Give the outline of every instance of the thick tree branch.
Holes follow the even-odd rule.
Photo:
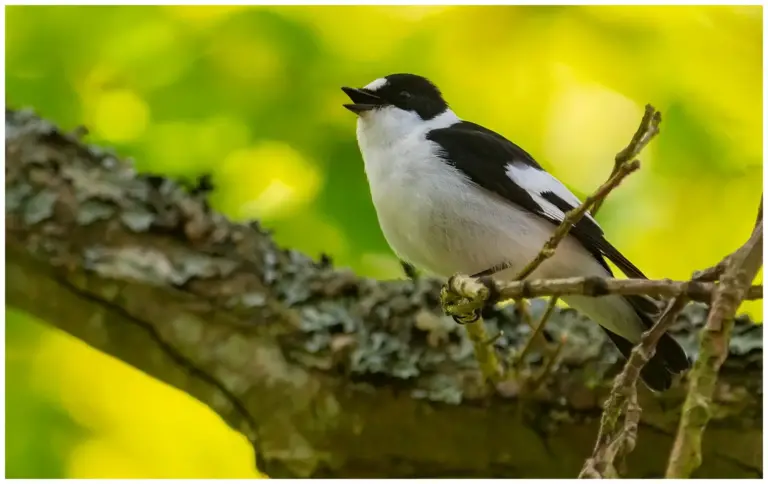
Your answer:
[[[255,224],[236,224],[211,211],[199,195],[192,195],[166,179],[139,175],[101,148],[89,147],[26,112],[6,112],[6,301],[206,403],[230,425],[258,444],[261,470],[272,476],[470,477],[571,477],[578,472],[597,430],[599,407],[622,360],[597,326],[568,310],[556,310],[547,326],[556,334],[570,332],[558,365],[533,395],[520,398],[516,390],[528,384],[525,373],[491,393],[485,389],[466,334],[440,311],[438,280],[376,282],[275,247],[269,235]],[[739,317],[713,400],[718,409],[703,440],[704,462],[697,475],[717,477],[757,476],[762,472],[761,427],[762,328]],[[640,391],[642,438],[630,458],[631,476],[662,475],[685,388],[677,388],[660,397]],[[521,346],[530,332],[508,308],[485,318],[490,330],[505,332],[494,346],[501,350]],[[707,314],[701,305],[689,305],[672,331],[689,352],[696,350],[696,330]],[[544,312],[547,301],[533,300],[530,305],[535,318]]]

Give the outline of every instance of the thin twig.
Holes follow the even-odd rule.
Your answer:
[[[639,344],[634,347],[622,371],[615,379],[609,397],[605,403],[595,446],[592,455],[585,463],[579,477],[588,477],[594,473],[607,477],[615,473],[615,459],[619,456],[624,456],[633,449],[636,440],[637,422],[640,416],[641,410],[637,401],[637,391],[636,386],[641,370],[653,356],[659,339],[675,321],[678,314],[687,304],[687,298],[683,296],[672,300],[652,328],[643,335]],[[624,425],[621,430],[617,430],[618,421],[626,406]]]
[[[624,473],[626,465],[626,457],[634,450],[637,440],[637,433],[642,411],[638,401],[637,392],[633,391],[627,399],[626,410],[624,414],[624,423],[621,431],[611,447],[610,452],[613,456],[614,468],[616,467],[615,461],[619,458],[619,465]]]
[[[513,365],[517,368],[522,363],[529,352],[532,349],[534,341],[538,341],[539,336],[543,339],[542,333],[546,323],[555,309],[558,298],[556,295],[550,298],[547,308],[544,313],[535,326],[532,326],[533,332],[528,338],[520,354],[517,356]]]
[[[516,276],[514,280],[523,280],[535,271],[544,261],[553,256],[558,245],[567,236],[570,231],[587,213],[591,207],[593,215],[597,213],[602,202],[612,190],[616,188],[625,177],[638,169],[640,165],[639,161],[634,159],[644,147],[658,133],[661,120],[660,114],[651,106],[647,104],[644,116],[635,134],[627,147],[616,155],[613,170],[607,181],[588,197],[576,208],[566,213],[563,220],[541,249],[535,258],[528,263]],[[556,304],[558,296],[554,295],[550,300],[547,310],[526,343],[518,360],[518,364],[523,361],[526,354],[530,349],[535,338],[540,338],[548,319]],[[565,339],[561,338],[560,345],[550,354],[538,382],[543,381],[554,366]],[[495,267],[486,272],[491,274],[498,270],[506,269],[508,264],[503,264],[500,268]],[[518,305],[522,304],[518,298]]]
[[[661,114],[649,104],[645,108],[644,115],[639,126],[628,145],[615,156],[614,167],[607,181],[582,202],[580,206],[566,213],[562,222],[534,259],[527,264],[517,275],[514,279],[521,280],[531,274],[540,264],[553,255],[556,248],[569,232],[574,225],[591,209],[592,216],[596,214],[608,194],[628,175],[639,168],[639,161],[634,159],[642,150],[659,132],[659,126],[661,122]],[[489,276],[507,269],[511,267],[511,262],[505,261],[490,268],[472,275],[472,277],[478,277]]]
[[[543,335],[543,328],[549,315],[546,314],[536,322],[534,322],[530,310],[530,306],[528,300],[524,298],[515,298],[515,309],[522,319],[532,331],[524,344],[524,348],[529,347],[536,343],[543,349],[547,348],[548,344]],[[515,360],[513,367],[517,368],[517,364],[521,360]]]
[[[557,362],[558,358],[568,339],[567,334],[562,334],[558,343],[547,357],[547,359],[543,368],[530,387],[530,391],[534,391],[539,388],[539,386],[545,382],[547,378],[552,372]],[[541,326],[543,327],[547,320],[543,320]]]
[[[566,213],[564,219],[547,241],[535,258],[528,263],[516,276],[514,280],[522,280],[532,273],[543,262],[554,255],[555,250],[559,244],[568,234],[573,226],[587,213],[594,203],[605,198],[626,176],[639,169],[640,165],[638,159],[628,163],[622,164],[617,173],[607,181],[593,194],[585,199],[583,203],[577,208]]]
[[[523,320],[531,329],[535,329],[536,325],[533,321],[533,318],[530,312],[530,308],[526,299],[522,298],[515,298],[515,310]]]
[[[542,324],[546,324],[546,319],[551,315],[552,311],[549,311],[549,315],[545,314],[546,318],[540,318],[538,322],[534,322],[530,310],[530,306],[527,299],[521,297],[519,298],[515,298],[515,309],[522,319],[529,327],[533,331],[524,345],[524,346],[528,346],[529,343],[538,343],[542,348],[546,348],[548,343],[544,337],[541,330],[536,331],[539,326],[542,330],[543,328]],[[537,341],[531,341],[531,338],[535,338]]]
[[[729,260],[729,255],[716,265],[712,267],[700,271],[694,272],[693,279],[704,282],[717,282],[722,275]]]
[[[694,301],[711,303],[718,285],[714,283],[691,280],[687,281],[634,279],[621,279],[590,277],[575,277],[571,278],[497,282],[500,301],[522,298],[531,298],[549,296],[583,295],[593,297],[598,297],[611,294],[626,295],[645,295],[657,298],[669,299],[684,296]],[[482,309],[485,302],[478,297],[478,291],[488,290],[485,286],[469,276],[456,275],[452,279],[452,287],[456,292],[457,297],[452,300],[444,307],[449,314],[463,314]],[[744,300],[763,299],[763,285],[748,286]]]
[[[612,178],[619,170],[621,166],[635,158],[651,139],[659,133],[659,127],[661,120],[661,114],[650,105],[646,105],[644,115],[639,126],[628,145],[615,156],[614,165],[609,178]],[[597,200],[593,206],[591,212],[594,217],[602,205],[604,200]]]
[[[722,276],[700,340],[699,356],[691,371],[688,392],[683,408],[680,422],[666,472],[666,478],[688,478],[701,464],[701,445],[703,433],[709,421],[711,414],[712,397],[714,393],[720,367],[727,357],[730,335],[733,325],[733,319],[751,284],[762,266],[763,225],[762,220],[762,202],[761,200],[758,221],[748,241],[728,258],[728,264]]]
[[[616,476],[615,463],[617,458],[624,458],[634,447],[637,437],[637,424],[641,411],[637,399],[636,385],[642,368],[653,357],[658,341],[674,322],[677,315],[689,301],[687,295],[680,295],[671,301],[652,328],[643,335],[639,344],[635,346],[621,373],[615,380],[603,413],[595,446],[591,457],[587,459],[579,477],[612,477]],[[740,261],[751,256],[750,262],[744,262],[737,267],[743,268],[745,264],[750,264],[750,273],[742,280],[741,293],[733,295],[738,298],[733,304],[732,311],[729,316],[722,316],[732,323],[732,317],[762,263],[760,248],[762,244],[762,223],[760,220],[750,240],[753,244],[751,255],[744,255],[749,242],[735,253],[725,257],[717,266],[693,274],[695,279],[717,280],[722,273],[723,281],[715,291],[716,297],[708,319],[708,324],[720,303],[723,292],[728,290],[729,277],[738,272],[731,269]],[[687,412],[698,416],[696,423],[688,426],[682,431],[686,417],[685,405],[683,415],[667,473],[667,477],[689,477],[691,472],[700,464],[700,447],[701,435],[706,424],[707,406],[702,396],[690,398],[695,387],[692,380],[686,405],[691,401],[694,406],[699,405],[698,412]],[[727,354],[727,334],[716,348],[720,353],[719,358],[710,358],[706,361],[717,361],[717,366],[706,380],[712,386],[709,395],[710,402],[717,370]],[[623,428],[617,430],[617,424],[624,407],[626,411]],[[701,352],[695,368],[701,366],[702,357],[705,353],[703,339]],[[681,434],[688,437],[681,439]],[[725,324],[717,329],[722,330]]]

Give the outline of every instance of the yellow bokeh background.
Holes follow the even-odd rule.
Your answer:
[[[628,142],[648,101],[663,112],[662,134],[642,155],[643,168],[612,194],[598,218],[612,242],[651,277],[685,278],[737,247],[750,232],[762,187],[762,7],[699,6],[485,7],[286,6],[48,7],[7,7],[6,12],[6,102],[13,107],[29,106],[68,129],[84,123],[90,130],[90,140],[134,159],[138,169],[188,180],[209,172],[216,186],[211,204],[235,220],[258,218],[274,231],[278,242],[317,257],[322,251],[362,275],[384,279],[400,277],[400,269],[378,230],[354,137],[354,117],[343,109],[342,85],[361,86],[388,73],[414,72],[435,80],[459,116],[485,125],[516,141],[580,195],[586,195],[607,177],[615,153]],[[6,461],[8,477],[196,478],[258,477],[247,442],[201,403],[13,309],[7,308],[8,419]],[[761,322],[762,305],[750,302],[742,308]]]

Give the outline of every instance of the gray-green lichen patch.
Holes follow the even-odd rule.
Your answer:
[[[61,171],[63,178],[69,180],[73,187],[78,200],[83,201],[91,199],[97,199],[116,202],[120,201],[125,196],[121,186],[113,183],[104,177],[104,170],[92,169],[77,165],[71,165],[69,166],[64,166]]]
[[[441,314],[438,299],[440,281],[421,279],[415,281],[393,281],[386,284],[357,277],[279,250],[268,250],[263,254],[264,283],[271,286],[280,300],[286,301],[299,315],[299,333],[292,336],[291,348],[302,348],[307,357],[292,352],[291,357],[322,370],[340,366],[357,378],[383,378],[408,382],[417,394],[434,401],[453,403],[459,402],[468,385],[458,375],[466,371],[478,371],[473,348],[463,329]],[[571,366],[584,373],[602,374],[619,358],[597,326],[588,322],[574,311],[562,309],[559,320],[549,330],[553,339],[559,336],[565,326],[575,334],[575,340],[587,343],[568,353],[566,362],[559,371],[569,371]],[[496,345],[501,357],[511,356],[512,349],[521,345],[530,333],[529,326],[522,324],[513,308],[509,307],[494,312],[485,322],[492,334],[504,330]],[[532,301],[531,313],[537,318],[546,309],[546,301]],[[343,335],[354,341],[341,352],[334,345]],[[535,367],[541,364],[542,356],[533,351],[529,363]],[[598,358],[606,351],[614,351],[614,358],[607,360]],[[428,323],[424,323],[425,311],[432,315]]]
[[[156,215],[147,211],[142,211],[135,210],[131,211],[127,211],[120,214],[120,219],[123,224],[124,225],[131,230],[138,233],[147,231],[150,227],[156,217]]]
[[[31,185],[24,183],[18,183],[9,187],[6,187],[5,198],[5,208],[6,212],[14,212],[18,210],[33,191]]]
[[[756,362],[762,360],[757,358],[762,353],[763,343],[763,324],[752,324],[746,316],[739,316],[736,320],[732,333],[729,349],[729,354],[744,355],[754,354]]]
[[[225,258],[213,257],[195,252],[185,251],[175,251],[174,264],[185,280],[181,284],[192,278],[220,278],[229,276],[237,266],[236,262]]]
[[[51,217],[54,213],[55,204],[57,200],[57,193],[51,190],[45,189],[39,192],[29,199],[24,206],[23,213],[24,222],[28,225],[34,225]]]
[[[300,316],[301,335],[294,335],[296,346],[302,348],[312,358],[299,358],[303,363],[325,369],[340,365],[332,343],[344,334],[354,338],[353,350],[347,353],[341,367],[360,378],[385,378],[409,382],[416,395],[422,398],[449,403],[459,402],[468,389],[466,382],[457,377],[461,370],[477,368],[473,349],[463,329],[446,318],[445,325],[432,320],[426,325],[416,323],[426,310],[441,322],[441,313],[437,299],[440,283],[434,280],[394,281],[386,284],[357,278],[348,279],[339,273],[306,261],[286,261],[278,252],[266,254],[268,272],[283,275],[269,279],[279,296],[289,301]],[[558,308],[545,330],[550,342],[565,337],[566,341],[551,380],[582,381],[583,387],[596,389],[610,380],[620,369],[624,361],[599,326],[570,308]],[[520,348],[530,334],[530,327],[522,322],[513,307],[509,306],[492,312],[485,320],[490,335],[502,332],[495,344],[498,355],[507,362]],[[695,348],[697,330],[706,318],[706,308],[693,304],[681,317],[673,332],[690,350]],[[582,407],[589,401],[592,409],[597,403],[596,394],[560,389],[555,391],[576,399]],[[535,321],[546,310],[547,300],[531,300],[531,312]],[[535,371],[544,361],[537,349],[528,354],[526,363]],[[755,331],[754,325],[745,321],[733,331],[735,336],[743,331]],[[732,344],[741,354],[747,349],[736,336]],[[752,338],[748,338],[753,348],[762,346]],[[569,399],[562,399],[562,407],[570,405]],[[286,270],[285,263],[293,265]]]
[[[704,303],[690,303],[677,320],[672,330],[688,354],[695,357],[699,347],[699,331],[706,321],[709,309]],[[742,315],[736,318],[731,337],[729,352],[733,354],[744,355],[754,351],[762,351],[762,324],[753,324],[747,316]],[[686,330],[693,327],[696,331]]]
[[[94,199],[95,200],[88,200],[80,204],[76,219],[78,224],[81,225],[86,226],[98,221],[108,219],[116,212],[116,207],[106,202]]]
[[[107,278],[135,281],[157,286],[165,286],[179,277],[169,259],[162,251],[135,247],[115,248],[105,247],[92,247],[85,250],[83,255],[85,268]]]
[[[29,133],[33,133],[43,135],[49,135],[58,131],[55,125],[38,117],[33,110],[28,109],[12,110],[6,109],[5,135],[6,143],[14,139],[24,136]]]
[[[145,247],[127,247],[115,248],[103,246],[95,246],[85,250],[83,254],[85,268],[108,278],[136,281],[157,286],[182,286],[193,278],[205,278],[225,276],[234,269],[235,263],[226,259],[202,255],[191,251],[179,249],[170,253]]]

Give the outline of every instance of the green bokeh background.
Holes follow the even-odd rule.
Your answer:
[[[6,7],[6,102],[13,107],[30,106],[67,129],[83,124],[90,128],[90,140],[134,159],[138,169],[186,179],[210,172],[217,187],[211,203],[233,219],[259,218],[274,231],[278,242],[317,256],[324,251],[361,274],[379,278],[402,277],[377,225],[354,135],[355,117],[343,109],[342,85],[360,86],[391,72],[414,72],[435,80],[459,116],[487,125],[516,141],[582,197],[606,178],[614,155],[628,141],[649,101],[664,114],[661,137],[642,154],[643,168],[611,196],[598,218],[612,241],[651,277],[683,278],[717,261],[750,233],[762,187],[762,7]],[[6,474],[10,477],[256,477],[247,443],[198,402],[16,311],[6,307]],[[743,308],[762,321],[761,306],[755,302]]]

